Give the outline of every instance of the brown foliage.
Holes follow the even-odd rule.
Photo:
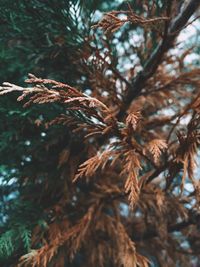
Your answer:
[[[129,7],[128,11],[114,11],[104,15],[102,19],[95,27],[103,28],[106,33],[115,31],[128,22],[144,27],[157,27],[157,23],[163,23],[162,35],[164,50],[160,51],[162,57],[158,59],[158,54],[153,57],[156,62],[154,68],[146,64],[142,72],[138,74],[131,70],[127,73],[117,70],[108,51],[104,53],[97,47],[87,50],[93,60],[89,63],[85,57],[79,68],[86,73],[91,87],[91,96],[69,85],[46,79],[38,78],[31,74],[26,81],[28,87],[24,88],[5,82],[1,88],[1,95],[16,91],[20,93],[17,101],[25,101],[24,107],[34,104],[46,104],[57,103],[65,106],[66,112],[44,125],[50,127],[55,124],[64,124],[83,141],[83,146],[77,154],[73,155],[73,146],[63,149],[58,156],[58,167],[64,170],[67,185],[58,204],[51,209],[55,211],[55,222],[50,223],[44,237],[35,231],[32,243],[41,243],[42,247],[22,256],[19,261],[19,266],[45,267],[54,266],[56,261],[65,262],[66,258],[72,260],[79,253],[83,253],[87,259],[83,266],[107,266],[110,262],[114,266],[137,267],[148,267],[152,255],[161,266],[175,266],[178,259],[185,266],[192,266],[187,254],[195,255],[199,258],[199,243],[195,242],[199,239],[199,177],[195,177],[196,163],[200,141],[200,68],[194,67],[184,68],[184,57],[192,50],[188,50],[182,54],[174,56],[167,52],[174,41],[170,39],[170,29],[176,29],[173,19],[169,19],[170,10],[166,11],[167,16],[146,18],[135,14]],[[73,200],[74,216],[68,218],[68,203]],[[180,17],[176,35],[185,26],[187,21]],[[181,247],[181,240],[187,240],[189,249]],[[193,186],[193,192],[187,193],[186,182]],[[187,14],[190,3],[183,8],[183,14]],[[120,19],[119,14],[126,14],[126,19]],[[142,87],[136,84],[143,77]],[[175,236],[174,231],[179,231],[180,239]],[[166,50],[166,40],[170,40]],[[126,96],[132,96],[127,102]],[[88,190],[83,190],[82,183]],[[106,75],[107,70],[112,74]]]

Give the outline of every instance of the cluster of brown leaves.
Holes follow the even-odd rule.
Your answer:
[[[29,98],[25,106],[35,103],[40,104],[56,102],[66,105],[66,109],[82,111],[85,117],[83,118],[95,118],[98,123],[93,123],[92,119],[77,123],[80,117],[73,117],[73,113],[64,114],[49,123],[48,126],[52,124],[59,123],[66,125],[86,137],[90,140],[98,130],[99,135],[103,137],[108,133],[116,136],[116,140],[110,144],[111,138],[102,148],[102,152],[97,151],[96,155],[90,157],[79,166],[72,176],[72,180],[78,181],[83,175],[90,184],[90,177],[101,179],[101,176],[109,177],[112,173],[113,178],[120,172],[121,181],[124,181],[124,191],[123,198],[127,195],[132,211],[135,207],[140,206],[140,194],[144,200],[144,190],[149,189],[146,186],[153,175],[157,176],[169,167],[170,177],[173,179],[175,174],[183,169],[183,175],[181,188],[183,192],[186,170],[195,187],[196,192],[199,192],[197,182],[194,178],[195,158],[199,144],[199,130],[197,129],[199,124],[199,98],[198,96],[182,110],[178,112],[178,123],[176,122],[168,133],[170,136],[166,142],[163,138],[168,137],[159,131],[151,133],[152,129],[150,126],[159,127],[163,125],[156,117],[148,118],[151,122],[145,121],[142,116],[144,116],[143,109],[139,112],[134,110],[130,112],[126,119],[126,124],[121,124],[114,116],[107,106],[97,99],[83,94],[73,87],[50,80],[41,79],[31,75],[27,82],[32,85],[27,88],[23,88],[7,83],[1,88],[1,95],[15,91],[19,91],[23,94],[17,100],[24,101],[28,95]],[[71,251],[69,257],[72,259],[76,253],[84,243],[84,239],[88,233],[93,214],[95,209],[99,209],[96,203],[74,227],[68,221],[64,221],[68,230],[60,230],[59,226],[54,223],[49,231],[53,234],[55,229],[56,237],[52,237],[52,242],[45,242],[43,247],[37,250],[33,250],[28,254],[23,256],[20,260],[19,266],[45,266],[55,258],[58,252],[60,247],[71,245]],[[119,247],[121,260],[124,266],[147,266],[147,261],[141,256],[136,253],[134,243],[128,237],[123,227],[120,223],[118,237],[120,232],[123,237],[121,240],[125,239]],[[101,183],[94,189],[102,193],[92,193],[93,197],[99,199],[107,199],[110,194],[113,194],[113,199],[122,194],[120,188],[108,189],[105,183]],[[182,116],[192,111],[193,115],[187,127],[187,133],[181,132],[178,133],[179,145],[174,146],[173,135],[174,130],[178,125]],[[159,187],[152,192],[156,197],[154,204],[158,209],[158,218],[163,211],[166,212],[165,195]],[[163,163],[159,160],[166,149],[173,154],[173,158],[169,160],[169,165]],[[60,155],[59,164],[60,167],[68,161],[71,153],[67,150]],[[152,164],[156,171],[144,172],[142,177],[139,173],[146,164]],[[143,145],[133,137],[129,137],[134,134],[141,134]],[[141,98],[136,99],[136,107],[141,99]],[[112,132],[105,132],[107,128],[112,129]],[[166,233],[166,223],[165,230],[161,230],[164,236]],[[148,106],[155,108],[149,101]],[[170,121],[169,117],[163,122]],[[104,260],[101,259],[102,266]]]
[[[140,16],[133,12],[133,11],[129,6],[129,11],[113,11],[105,14],[102,19],[98,22],[98,24],[93,26],[94,28],[98,27],[104,29],[105,33],[114,32],[116,31],[126,23],[130,22],[130,23],[144,27],[156,27],[158,23],[169,20],[169,18],[167,17],[163,17],[145,18],[141,16]],[[119,17],[123,15],[124,19]]]
[[[58,249],[64,244],[69,243],[71,247],[70,251],[68,252],[71,259],[73,259],[74,255],[79,248],[85,237],[87,233],[95,208],[96,207],[92,206],[79,222],[75,225],[70,227],[69,221],[65,220],[61,224],[53,223],[50,226],[48,230],[48,237],[50,241],[43,246],[39,249],[33,250],[20,258],[19,267],[24,266],[26,267],[31,266],[35,266],[46,267],[52,259],[58,252]],[[68,231],[65,230],[68,229]]]
[[[27,82],[29,87],[25,88],[5,82],[0,89],[0,95],[15,92],[21,93],[17,100],[25,102],[25,108],[32,104],[47,104],[56,103],[65,107],[67,111],[44,125],[48,127],[55,124],[62,124],[84,144],[77,149],[72,140],[67,148],[63,148],[58,157],[58,167],[61,172],[61,179],[58,179],[62,193],[57,204],[49,209],[55,214],[45,233],[35,228],[32,240],[32,247],[42,246],[21,257],[19,266],[33,267],[62,266],[75,258],[81,252],[86,258],[84,266],[107,266],[110,261],[115,266],[137,267],[148,267],[149,261],[142,254],[150,258],[155,257],[159,266],[175,266],[179,258],[185,267],[191,264],[187,255],[194,253],[199,257],[199,214],[200,192],[199,177],[195,177],[196,163],[200,142],[200,93],[199,68],[189,68],[184,65],[184,59],[192,50],[188,50],[177,56],[166,54],[155,72],[147,79],[139,93],[127,107],[125,93],[138,88],[132,88],[133,74],[137,76],[132,68],[124,78],[125,72],[120,72],[113,63],[110,48],[106,40],[103,44],[105,49],[90,46],[84,53],[82,63],[78,66],[88,79],[91,90],[90,96],[74,87],[53,80],[38,78],[31,74]],[[128,22],[145,27],[156,27],[157,23],[169,22],[167,16],[154,17],[156,10],[151,17],[138,16],[129,7],[128,11],[115,11],[107,13],[95,27],[100,27],[106,32],[113,32]],[[182,238],[188,242],[190,249],[185,249],[181,246]],[[193,192],[187,192],[186,183],[193,185]],[[181,238],[177,238],[173,231],[179,231]],[[138,47],[138,54],[143,55],[142,47]],[[132,53],[131,46],[126,52],[128,56]],[[49,187],[47,178],[45,189]],[[58,199],[57,191],[53,196]],[[41,121],[36,122],[40,127]],[[121,14],[127,16],[122,19]],[[143,2],[148,6],[148,1]],[[167,23],[164,35],[166,35]]]

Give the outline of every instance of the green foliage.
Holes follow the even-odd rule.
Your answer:
[[[15,254],[22,253],[27,253],[30,251],[31,243],[32,230],[37,224],[41,229],[45,229],[46,221],[43,219],[42,210],[40,207],[36,207],[33,202],[23,201],[19,199],[17,192],[10,192],[14,195],[13,199],[7,199],[6,204],[10,207],[7,215],[4,219],[5,223],[2,227],[1,231],[2,233],[0,239],[0,262],[3,263],[13,258]]]
[[[71,138],[67,128],[62,126],[56,126],[46,129],[43,121],[49,121],[61,113],[65,113],[64,108],[55,104],[36,108],[25,109],[15,101],[16,95],[12,96],[0,98],[0,177],[2,182],[1,189],[0,209],[2,213],[0,224],[1,228],[0,249],[0,258],[1,264],[7,263],[9,258],[14,260],[14,255],[28,252],[30,247],[31,231],[36,224],[44,230],[47,225],[44,210],[55,203],[57,199],[51,199],[50,195],[57,190],[58,199],[62,184],[59,179],[62,169],[57,168],[59,152],[70,144]],[[26,78],[27,73],[31,72],[43,76],[74,84],[80,84],[80,79],[82,75],[74,63],[79,57],[79,53],[89,35],[94,12],[98,7],[105,11],[111,8],[116,8],[118,4],[113,1],[112,7],[103,1],[87,1],[77,0],[69,1],[63,0],[59,1],[25,0],[14,1],[10,0],[1,0],[0,11],[0,83],[7,81],[22,84]],[[47,186],[45,182],[48,173],[49,187],[45,201],[39,207],[34,205],[42,195]],[[73,115],[83,121],[87,119],[80,111],[75,111]],[[27,177],[31,177],[32,181],[23,186],[23,181],[20,181],[19,176],[23,180]],[[34,184],[35,177],[40,177],[40,184]],[[80,141],[76,144],[79,148]],[[19,197],[23,195],[23,201]]]
[[[22,226],[15,227],[3,233],[0,238],[0,261],[5,258],[8,258],[21,247],[19,246],[22,245],[25,252],[28,252],[30,248],[31,240],[31,230],[26,228],[24,225],[20,225]]]
[[[0,239],[0,252],[1,258],[5,257],[9,257],[13,253],[14,249],[14,245],[16,241],[16,237],[18,233],[19,232],[14,229],[11,229],[2,234],[1,238]]]

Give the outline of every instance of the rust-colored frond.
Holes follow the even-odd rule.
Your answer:
[[[145,18],[141,16],[139,16],[130,9],[130,11],[113,11],[106,13],[103,17],[98,23],[99,24],[92,26],[94,27],[98,27],[103,29],[106,33],[110,32],[114,32],[124,25],[125,23],[129,22],[133,24],[138,25],[145,27],[151,27],[156,25],[161,22],[166,21],[170,18],[166,17],[162,17],[150,18]],[[124,15],[125,18],[120,18],[119,15]]]
[[[56,235],[54,234],[52,240],[51,238],[50,243],[46,244],[42,247],[40,249],[34,250],[22,256],[19,261],[18,267],[47,267],[48,265],[51,261],[54,256],[58,253],[58,249],[68,241],[70,241],[72,245],[70,253],[71,258],[74,254],[79,248],[84,239],[91,221],[95,208],[94,206],[91,206],[88,211],[80,221],[75,225],[70,228],[67,224],[68,230],[66,231],[65,227],[62,232],[61,229],[57,226],[56,228],[54,227],[54,232]],[[55,224],[52,226],[55,226],[56,226]],[[52,233],[49,234],[52,235]]]
[[[55,102],[59,102],[64,103],[69,105],[69,110],[72,105],[77,108],[86,110],[89,104],[89,108],[99,108],[103,112],[109,112],[107,106],[97,99],[92,97],[87,96],[80,92],[75,88],[68,85],[51,80],[38,78],[31,74],[29,74],[30,79],[25,80],[31,86],[26,88],[25,88],[12,84],[5,82],[1,88],[0,86],[0,95],[1,95],[13,92],[20,92],[22,96],[18,97],[18,101],[22,101],[29,95],[29,100],[24,104],[25,108],[31,104],[42,104]],[[96,112],[94,109],[94,115],[96,118]],[[91,110],[87,111],[92,115]]]
[[[194,112],[189,124],[188,123],[187,129],[187,133],[183,131],[184,132],[177,132],[177,136],[180,144],[177,149],[176,153],[175,162],[180,163],[183,165],[183,174],[182,179],[181,190],[183,190],[184,185],[186,177],[187,174],[195,186],[194,173],[197,164],[196,163],[196,157],[198,152],[198,148],[200,144],[200,134],[198,128],[200,118],[199,117],[198,113]]]
[[[161,154],[167,147],[166,141],[161,139],[155,139],[151,141],[147,144],[146,148],[148,152],[149,151],[152,155],[154,159],[155,162],[158,162],[159,159]]]
[[[134,150],[129,150],[131,151],[128,151],[124,154],[125,158],[125,163],[124,168],[122,172],[122,174],[126,174],[125,191],[129,196],[128,197],[130,203],[130,207],[133,208],[137,201],[139,196],[139,192],[138,177],[138,172],[140,168],[141,170],[141,165],[140,161],[139,156]]]
[[[126,125],[129,126],[130,126],[135,130],[137,126],[137,124],[140,119],[140,112],[138,111],[134,111],[136,112],[132,112],[127,116],[126,121]]]
[[[98,168],[104,169],[106,165],[109,160],[114,161],[114,158],[115,160],[118,153],[117,153],[114,151],[104,151],[103,153],[95,155],[95,156],[89,159],[80,165],[78,172],[74,179],[74,181],[75,181],[81,177],[85,176],[87,178],[93,176]]]
[[[148,267],[149,261],[147,258],[137,253],[136,254],[136,249],[135,244],[130,238],[126,230],[122,224],[118,222],[117,227],[117,228],[119,236],[119,257],[122,265],[128,267],[138,267],[136,266],[143,267]]]
[[[127,22],[129,20],[122,20],[118,18],[116,13],[115,10],[104,15],[104,17],[99,21],[97,25],[96,25],[92,27],[97,27],[101,28],[106,32],[113,32],[117,30]]]

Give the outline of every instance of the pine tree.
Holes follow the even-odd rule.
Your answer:
[[[2,1],[1,14],[1,29],[4,34],[1,38],[1,62],[2,84],[0,88],[1,138],[0,153],[1,189],[2,193],[1,204],[2,215],[0,225],[0,261],[2,266],[34,267],[95,266],[105,267],[118,266],[130,267],[165,266],[197,266],[199,259],[199,224],[200,216],[199,212],[200,188],[197,165],[200,141],[200,113],[199,46],[196,30],[189,41],[181,41],[180,35],[199,24],[198,14],[199,2],[195,0],[183,1],[172,0],[136,1],[125,2],[121,1],[62,1],[21,0],[23,1]]]

